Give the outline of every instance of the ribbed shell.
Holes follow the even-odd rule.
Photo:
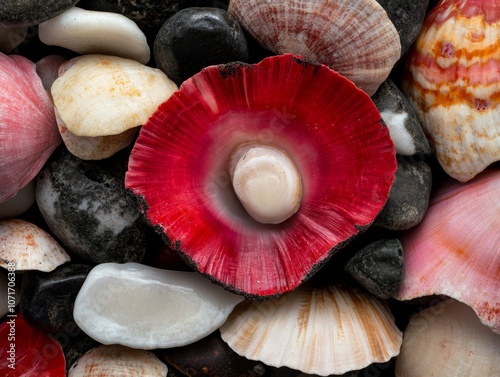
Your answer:
[[[42,229],[35,225],[26,221],[17,219],[0,221],[0,266],[7,269],[9,262],[13,264],[16,270],[37,270],[45,272],[50,272],[60,265],[70,261],[70,257],[60,245],[47,233]]]
[[[324,64],[344,75],[371,96],[388,76],[401,54],[401,45],[398,33],[384,9],[374,0],[275,0],[271,1],[253,0],[231,0],[228,10],[253,37],[265,48],[275,53],[280,54],[288,52],[301,55],[306,59]]]
[[[383,302],[372,296],[354,289],[331,286],[327,288],[315,289],[302,285],[296,290],[288,293],[277,299],[255,302],[247,301],[237,306],[224,325],[220,328],[222,338],[238,354],[252,360],[258,360],[270,366],[279,367],[285,366],[305,373],[324,376],[357,370],[376,362],[384,362],[398,354],[402,340],[402,334],[396,326],[392,315]]]
[[[23,57],[15,55],[8,56],[0,53],[0,192],[0,203],[13,197],[18,191],[29,183],[41,169],[48,158],[61,142],[61,138],[57,129],[53,104],[40,79],[36,73],[36,65],[29,60]]]
[[[454,300],[448,300],[423,310],[410,319],[409,323],[404,332],[404,340],[401,348],[401,352],[396,359],[396,377],[426,377],[435,376],[458,377],[495,377],[499,375],[500,369],[500,335],[494,333],[487,327],[482,325],[471,308]]]
[[[467,182],[493,162],[500,160],[500,45],[498,41],[500,37],[500,3],[496,0],[443,0],[428,14],[414,47],[409,55],[403,81],[403,88],[413,106],[422,125],[435,149],[435,153],[443,169],[452,177],[462,182]]]
[[[500,169],[492,169],[484,172],[464,185],[455,181],[447,183],[434,194],[425,217],[421,223],[400,237],[403,246],[405,263],[401,286],[395,297],[401,301],[436,294],[449,296],[469,305],[476,311],[483,323],[491,327],[496,332],[500,333],[500,203]]]
[[[68,372],[68,377],[166,377],[168,372],[167,366],[162,362],[151,352],[142,350],[134,349],[119,345],[103,345],[94,348],[87,352],[73,364]]]

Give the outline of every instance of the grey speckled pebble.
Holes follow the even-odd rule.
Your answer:
[[[428,164],[417,156],[408,158],[406,157],[398,156],[398,168],[393,185],[390,192],[388,200],[382,211],[375,220],[374,225],[391,230],[406,230],[418,224],[423,218],[428,208],[432,185],[432,171]]]
[[[73,6],[79,1],[77,0],[46,0],[42,1],[38,0],[0,0],[0,26],[13,28],[16,27],[26,27],[38,24],[56,16]]]
[[[416,38],[422,26],[429,0],[376,0],[385,10],[399,33],[402,47],[402,55],[405,53]]]
[[[387,79],[379,88],[372,98],[376,106],[381,113],[384,121],[390,130],[391,136],[395,144],[397,154],[408,156],[418,154],[431,155],[431,150],[428,141],[414,111],[407,99],[391,79]]]
[[[39,174],[37,180],[36,200],[41,213],[53,233],[69,251],[96,263],[113,262],[121,263],[131,261],[140,262],[144,256],[152,230],[145,223],[140,215],[134,199],[125,191],[124,178],[127,167],[129,151],[123,150],[111,158],[99,161],[83,161],[74,156],[65,149],[61,147],[51,158]]]
[[[399,287],[402,278],[404,261],[402,245],[398,239],[391,239],[376,241],[366,246],[354,255],[345,266],[345,270],[357,281],[370,292],[376,296],[383,299],[387,299],[393,296]]]

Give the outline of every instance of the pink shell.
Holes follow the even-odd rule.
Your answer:
[[[436,294],[449,296],[472,307],[485,325],[491,327],[495,332],[500,333],[500,201],[500,169],[493,169],[484,172],[468,183],[449,182],[439,189],[434,196],[424,219],[419,225],[403,235],[402,239],[405,261],[402,284],[394,298],[405,300]]]
[[[40,79],[36,72],[36,64],[21,56],[13,55],[8,56],[0,53],[0,113],[0,203],[12,198],[22,188],[32,180],[55,149],[62,142],[56,123],[53,104]]]

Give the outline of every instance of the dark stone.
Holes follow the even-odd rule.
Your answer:
[[[46,332],[64,332],[67,325],[74,323],[73,316],[73,312],[74,302],[79,291],[92,267],[88,265],[76,264],[66,264],[49,273],[37,272],[32,272],[25,274],[23,281],[20,304],[20,308],[27,321],[34,326],[41,329]]]
[[[216,8],[207,8],[197,7],[181,10],[166,21],[161,28],[156,37],[153,48],[154,55],[157,66],[170,78],[179,85],[184,81],[208,66],[227,63],[236,61],[247,62],[249,57],[248,44],[242,28],[236,20],[224,10]]]
[[[50,230],[69,251],[81,257],[96,263],[115,262],[119,263],[130,262],[140,262],[145,254],[149,239],[153,231],[145,222],[139,212],[137,203],[124,187],[124,179],[128,161],[129,149],[122,150],[110,158],[98,161],[85,161],[75,157],[62,146],[52,156],[37,177],[36,200],[41,213]]]
[[[65,355],[67,371],[84,353],[101,344],[85,334],[75,323],[67,325],[64,332],[54,333],[50,333],[48,334],[60,343]]]
[[[403,56],[410,46],[415,40],[422,26],[426,13],[426,11],[430,0],[377,0],[378,3],[384,8],[387,13],[389,18],[393,23],[397,30],[400,37],[402,48],[402,54]]]
[[[76,4],[79,0],[47,0],[43,1],[27,0],[2,0],[0,3],[0,27],[12,28],[21,27],[27,27],[39,24],[62,13]]]
[[[401,155],[410,155],[419,154],[430,155],[432,152],[430,146],[422,128],[412,107],[406,98],[396,85],[391,79],[387,79],[379,88],[372,98],[376,106],[381,113],[385,122],[391,131],[391,135],[396,146],[396,152]],[[408,144],[408,139],[405,135],[409,136],[413,142],[413,152]]]
[[[356,253],[346,264],[345,269],[354,279],[370,292],[376,296],[383,299],[387,299],[393,296],[399,287],[401,282],[404,263],[402,246],[399,240],[395,239],[390,239],[386,240],[380,240],[369,244]]]
[[[236,377],[260,377],[264,375],[266,370],[263,364],[257,361],[252,361],[238,355],[221,339],[219,330],[210,335],[192,344],[181,347],[160,350],[156,353],[163,361],[172,366],[186,376],[213,376]]]
[[[381,212],[374,221],[374,225],[380,227],[391,230],[405,230],[413,227],[421,222],[428,208],[432,185],[432,170],[423,158],[416,156],[406,157],[398,156],[398,167],[393,185],[390,191],[388,200]]]

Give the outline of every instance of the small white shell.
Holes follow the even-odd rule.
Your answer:
[[[212,333],[222,324],[233,309],[243,298],[227,291],[194,272],[184,272],[159,269],[136,263],[117,264],[113,263],[105,263],[94,267],[87,277],[76,299],[74,307],[74,319],[78,326],[91,337],[103,344],[120,344],[134,348],[149,349],[176,347],[192,343]]]
[[[125,58],[133,59],[143,64],[147,64],[150,59],[150,50],[146,37],[135,22],[120,14],[108,12],[91,11],[73,7],[63,13],[39,25],[39,37],[44,44],[64,47],[81,54],[102,54],[119,56]]]
[[[69,256],[59,244],[47,233],[42,229],[35,225],[26,221],[17,219],[0,221],[0,266],[6,268],[10,262],[15,264],[15,269],[19,271],[28,270],[37,270],[45,272],[49,272],[70,260]]]
[[[396,377],[426,377],[435,376],[458,377],[494,377],[499,375],[500,369],[500,335],[493,332],[481,323],[471,308],[454,300],[448,300],[423,310],[412,317],[404,333],[404,339],[400,354],[396,360]]]
[[[325,376],[361,369],[372,363],[387,361],[398,354],[402,340],[402,334],[396,326],[392,315],[383,302],[374,297],[356,290],[332,286],[324,289],[315,289],[302,286],[297,289],[287,293],[279,298],[258,302],[245,302],[236,307],[220,330],[223,339],[238,354],[252,360],[257,360],[274,367],[284,366],[310,374]]]
[[[151,352],[129,348],[119,345],[104,345],[93,348],[89,351],[73,364],[68,372],[68,377],[166,377],[168,372],[167,366],[162,362]]]

